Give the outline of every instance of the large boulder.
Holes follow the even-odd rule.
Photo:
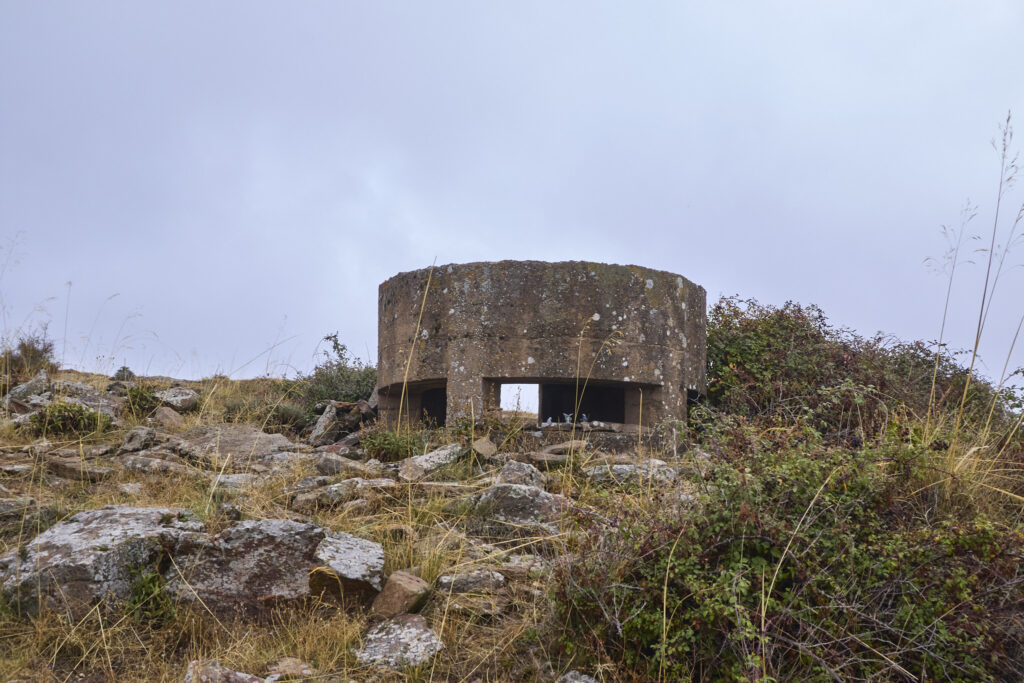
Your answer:
[[[132,597],[133,585],[148,574],[160,573],[168,596],[183,602],[201,601],[205,607],[220,613],[254,613],[269,605],[302,600],[325,592],[368,604],[383,586],[384,550],[379,544],[345,534],[333,534],[318,526],[285,520],[241,521],[215,535],[208,534],[190,512],[177,508],[108,507],[84,512],[54,526],[23,547],[0,557],[0,587],[5,597],[29,615],[43,609],[60,609],[79,619],[98,603],[111,608]]]
[[[130,597],[132,586],[142,572],[157,571],[160,560],[184,538],[202,530],[202,526],[189,511],[178,508],[144,508],[108,506],[103,508],[83,512],[51,527],[21,549],[15,550],[0,558],[0,589],[5,597],[18,606],[22,613],[35,614],[42,608],[60,610],[79,618],[100,602],[111,606]]]
[[[249,520],[240,522],[215,536],[192,536],[178,547],[175,556],[175,569],[165,574],[167,591],[182,601],[200,601],[215,612],[254,612],[266,606],[303,600],[324,591],[354,595],[367,602],[382,588],[383,550],[378,544],[345,534],[331,535],[319,526],[286,520]],[[327,574],[334,582],[323,580]]]

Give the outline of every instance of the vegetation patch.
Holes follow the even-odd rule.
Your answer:
[[[28,423],[28,428],[31,433],[38,436],[49,436],[82,437],[101,433],[107,430],[112,425],[109,417],[99,412],[91,410],[79,404],[71,403],[61,400],[55,400],[36,413],[32,415]]]

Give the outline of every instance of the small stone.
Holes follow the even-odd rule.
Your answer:
[[[184,417],[172,408],[165,406],[161,406],[156,409],[152,418],[155,423],[166,429],[175,430],[180,430],[185,426],[186,422]]]
[[[471,572],[439,576],[437,580],[437,587],[439,591],[447,593],[483,593],[497,591],[505,585],[505,578],[500,572],[482,569]]]
[[[500,566],[501,573],[509,580],[519,581],[536,580],[542,578],[548,570],[547,562],[540,555],[528,554],[510,555]]]
[[[259,475],[251,473],[237,473],[233,474],[221,474],[215,477],[211,484],[211,488],[219,488],[232,491],[241,490],[250,487],[259,482]]]
[[[268,677],[264,680],[268,683],[279,681],[300,680],[305,680],[318,675],[318,672],[309,664],[297,658],[291,657],[285,657],[272,664],[268,669]]]
[[[322,475],[372,478],[380,474],[379,469],[336,454],[325,454],[317,459],[315,465],[318,472]]]
[[[666,484],[672,482],[677,476],[676,470],[661,460],[655,459],[650,459],[637,464],[604,464],[586,468],[583,473],[592,481],[596,483],[609,483],[622,484],[629,483],[641,485],[650,483],[659,484]]]
[[[199,395],[196,391],[182,387],[177,387],[154,393],[156,397],[164,405],[180,412],[187,412],[196,408],[199,406]]]
[[[125,468],[131,471],[150,474],[167,474],[172,473],[193,474],[201,474],[188,466],[180,463],[159,458],[154,458],[135,455],[125,455],[117,458]]]
[[[558,520],[570,501],[562,496],[548,493],[538,487],[515,484],[494,484],[479,495],[475,508],[476,512],[487,516],[497,521],[518,525],[548,525]]]
[[[486,437],[481,437],[472,442],[472,449],[483,458],[490,458],[497,453],[497,446]]]
[[[118,490],[123,494],[127,496],[133,497],[141,495],[143,491],[143,485],[139,482],[128,482],[119,485]]]
[[[360,663],[381,665],[395,669],[426,664],[444,647],[437,635],[430,629],[424,617],[418,614],[404,614],[379,624],[367,634],[363,648],[357,652],[356,656]]]
[[[545,479],[543,473],[532,465],[513,460],[509,460],[504,466],[496,479],[495,483],[514,484],[519,484],[533,486],[540,488],[544,487]]]
[[[531,463],[540,468],[545,469],[550,469],[563,466],[568,464],[569,456],[565,454],[555,454],[540,452],[531,452],[525,456]]]
[[[35,499],[28,497],[17,497],[15,498],[4,498],[0,499],[0,521],[14,519],[21,519],[36,503]]]
[[[129,452],[135,452],[150,448],[160,442],[160,440],[155,429],[139,426],[130,430],[125,436],[120,450],[122,453]]]
[[[335,580],[334,586],[321,583],[320,587],[336,591],[339,587],[345,596],[356,595],[368,601],[376,596],[383,587],[384,549],[380,544],[341,532],[337,532],[325,537],[316,549],[315,558],[329,569]],[[311,575],[310,584],[312,589],[314,581]]]
[[[183,683],[264,683],[264,678],[222,667],[218,662],[209,660],[195,660],[188,665]]]
[[[587,441],[578,439],[548,446],[542,449],[543,453],[551,455],[567,455],[576,452],[582,451],[587,445]]]
[[[398,478],[404,482],[412,482],[420,480],[440,468],[454,463],[462,457],[464,450],[460,444],[454,443],[442,447],[424,455],[414,456],[401,461],[398,465]]]
[[[421,608],[430,593],[430,587],[427,582],[411,573],[404,571],[396,571],[390,575],[381,593],[375,598],[371,610],[372,615],[385,618],[390,618],[401,614],[415,612]]]
[[[334,443],[341,434],[342,430],[342,424],[337,418],[337,411],[333,403],[328,402],[313,428],[307,441],[311,445],[316,446]]]
[[[572,670],[561,676],[557,679],[555,683],[599,683],[596,679],[590,676],[575,670]]]

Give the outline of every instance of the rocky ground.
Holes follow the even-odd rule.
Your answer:
[[[603,679],[600,671],[579,670],[570,650],[561,645],[548,594],[552,569],[574,559],[574,519],[588,511],[593,496],[642,495],[665,505],[689,506],[703,455],[653,451],[633,434],[614,442],[618,454],[601,448],[601,426],[541,432],[531,425],[498,422],[472,430],[430,432],[414,455],[387,461],[366,451],[364,441],[374,428],[373,404],[324,403],[314,424],[299,434],[268,433],[259,422],[225,421],[224,396],[244,394],[245,386],[222,379],[193,384],[166,382],[144,414],[135,414],[126,403],[138,381],[67,374],[52,378],[42,374],[12,390],[2,405],[9,418],[0,429],[0,581],[5,606],[0,614],[0,676],[5,680],[279,681],[503,680],[582,681]],[[107,415],[109,428],[84,438],[30,433],[48,404],[61,399]]]

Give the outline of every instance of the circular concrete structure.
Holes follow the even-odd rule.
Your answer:
[[[580,262],[501,261],[446,265],[399,274],[379,285],[378,384],[382,416],[388,420],[409,416],[414,419],[425,416],[442,423],[458,417],[479,416],[499,407],[500,385],[506,383],[536,383],[540,385],[540,421],[588,413],[589,419],[649,426],[669,417],[685,418],[687,395],[705,393],[706,290],[676,274],[639,267]]]

